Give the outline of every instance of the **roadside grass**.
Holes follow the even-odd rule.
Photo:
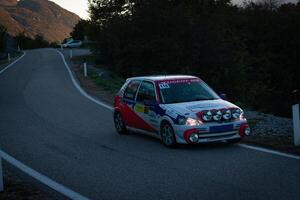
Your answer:
[[[74,64],[81,64],[85,61],[83,60],[86,60],[86,62],[91,64],[95,64],[95,63],[97,59],[97,57],[92,54],[90,55],[75,56],[71,59]]]
[[[86,55],[82,56],[77,56],[72,58],[72,62],[75,64],[80,65],[80,72],[83,76],[83,68],[82,66],[85,60],[89,64],[87,65],[92,65],[93,67],[88,66],[88,72],[87,74],[89,79],[96,85],[100,87],[105,90],[115,93],[120,89],[123,84],[124,84],[125,80],[117,75],[108,71],[104,69],[104,66],[99,65],[95,64],[97,59],[97,57],[93,55]],[[103,73],[103,76],[100,76],[101,73]]]
[[[101,87],[105,90],[111,91],[115,93],[119,90],[125,81],[125,80],[115,74],[109,74],[108,77],[102,78],[99,75],[99,74],[92,69],[89,69],[88,74],[88,78],[92,80],[96,85]],[[83,74],[83,71],[82,72]]]

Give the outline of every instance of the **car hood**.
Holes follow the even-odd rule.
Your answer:
[[[167,104],[164,105],[168,108],[166,109],[168,109],[176,111],[179,114],[187,116],[193,114],[195,114],[201,111],[208,110],[226,108],[232,108],[234,107],[239,108],[239,107],[227,101],[220,99],[215,100],[199,101],[181,103]]]

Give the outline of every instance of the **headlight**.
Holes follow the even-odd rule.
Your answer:
[[[241,109],[237,108],[232,111],[232,115],[234,119],[239,119],[242,114],[242,113]]]
[[[223,112],[223,117],[226,121],[227,120],[231,119],[232,115],[231,110],[227,109],[226,108]]]
[[[213,119],[216,121],[220,121],[222,118],[222,112],[219,110],[215,110],[213,113]]]
[[[203,121],[207,121],[205,122],[210,121],[211,121],[212,117],[212,112],[210,111],[203,111],[202,113],[202,117]]]
[[[193,133],[189,136],[189,140],[193,143],[194,143],[198,142],[199,138],[199,135],[197,133]]]
[[[198,120],[191,118],[187,118],[186,121],[186,125],[190,126],[194,126],[202,124],[203,123],[199,120]]]
[[[202,121],[200,120],[195,119],[187,117],[179,117],[178,119],[178,123],[179,125],[183,125],[194,126],[202,124]]]

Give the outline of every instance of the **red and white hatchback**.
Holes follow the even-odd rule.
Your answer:
[[[250,129],[241,109],[237,106],[227,101],[220,98],[207,84],[198,77],[190,76],[177,75],[175,76],[150,76],[129,78],[117,94],[114,101],[114,121],[117,132],[121,134],[126,134],[129,130],[139,132],[159,138],[168,147],[173,147],[178,143],[191,144],[216,141],[240,142],[244,135],[250,135]]]

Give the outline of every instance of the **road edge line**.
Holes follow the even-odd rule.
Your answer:
[[[27,166],[14,158],[1,150],[0,151],[1,157],[7,162],[14,166],[28,175],[42,183],[56,191],[65,196],[71,199],[76,200],[90,200],[86,197],[85,197],[78,193],[70,189],[63,185],[58,183],[33,169]]]
[[[64,56],[61,52],[56,49],[52,49],[52,50],[58,52],[61,57],[68,72],[73,84],[81,94],[90,100],[95,103],[112,111],[114,110],[113,107],[110,106],[98,100],[85,92],[82,88],[78,83],[74,77],[74,76],[69,66],[66,61]]]
[[[270,149],[268,149],[260,147],[244,144],[237,144],[237,146],[244,148],[245,148],[258,151],[271,154],[283,157],[285,157],[293,159],[300,160],[300,156],[295,155],[282,152]]]
[[[4,73],[5,71],[11,67],[26,55],[26,52],[23,52],[23,55],[22,55],[14,61],[5,67],[1,70],[0,69],[0,74]]]
[[[76,200],[89,200],[88,198],[83,196],[76,192],[60,184],[36,171],[22,163],[6,153],[4,151],[0,150],[0,159],[4,160],[13,166],[22,171],[26,174],[40,182],[59,193],[69,198]],[[0,73],[1,74],[3,73],[15,64],[20,60],[26,55],[26,52],[23,52],[23,55],[18,58],[14,61],[1,70]]]

